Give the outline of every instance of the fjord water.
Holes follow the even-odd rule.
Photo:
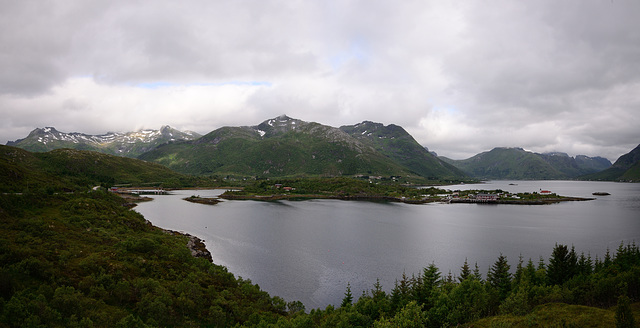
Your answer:
[[[209,196],[220,194],[222,190],[175,191],[172,195],[154,196],[154,201],[140,204],[136,209],[155,225],[163,228],[185,232],[203,238],[212,255],[214,263],[225,266],[233,273],[258,284],[273,296],[279,296],[288,301],[298,300],[303,302],[308,310],[332,304],[339,306],[348,282],[356,298],[365,290],[371,290],[377,279],[388,292],[403,275],[420,274],[423,268],[433,262],[445,275],[450,271],[455,276],[467,258],[471,267],[477,262],[483,276],[502,252],[514,270],[520,255],[537,263],[541,255],[547,262],[555,243],[574,245],[577,251],[602,259],[608,247],[613,252],[622,241],[640,243],[640,184],[600,182],[554,181],[491,181],[484,184],[445,186],[452,190],[477,189],[500,189],[512,192],[527,192],[550,190],[560,195],[597,198],[591,201],[570,202],[548,205],[504,205],[435,203],[420,205],[358,201],[320,200],[264,202],[254,201],[224,201],[214,206],[190,203],[181,199],[192,195]],[[591,196],[598,191],[610,192],[610,196]]]

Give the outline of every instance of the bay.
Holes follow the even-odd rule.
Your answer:
[[[432,203],[420,205],[358,201],[320,200],[266,202],[254,201],[225,201],[213,206],[186,202],[181,199],[195,194],[203,197],[219,195],[224,190],[178,190],[169,195],[154,196],[154,201],[140,204],[136,209],[156,226],[189,233],[204,239],[215,263],[226,267],[233,273],[260,285],[262,289],[287,301],[300,300],[309,309],[340,304],[348,282],[355,297],[372,288],[377,279],[387,291],[392,289],[396,280],[414,274],[419,275],[424,267],[433,262],[444,274],[457,275],[466,258],[472,267],[476,262],[483,276],[500,254],[506,255],[513,270],[521,255],[526,262],[530,257],[536,263],[541,255],[546,261],[556,243],[572,245],[580,252],[602,258],[607,250],[615,251],[621,242],[640,241],[640,184],[566,181],[489,181],[483,184],[468,184],[443,187],[452,190],[483,189],[500,189],[512,192],[529,192],[548,190],[564,196],[592,197],[596,200],[581,202],[566,202],[549,205],[505,205]],[[592,196],[597,191],[610,192],[610,196]]]

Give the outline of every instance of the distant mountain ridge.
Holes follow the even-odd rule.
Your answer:
[[[640,144],[632,150],[630,152],[619,157],[611,167],[603,171],[581,177],[584,180],[597,180],[620,181],[640,182]]]
[[[419,154],[429,160],[431,164],[425,163],[420,169],[407,165],[408,161],[401,159],[414,156],[402,149],[385,151],[378,142],[366,137],[353,137],[359,133],[354,126],[337,128],[313,122],[307,122],[283,115],[269,119],[255,126],[225,127],[213,131],[194,141],[163,145],[139,157],[165,165],[179,172],[193,174],[231,174],[264,177],[291,176],[332,176],[355,175],[392,176],[413,176],[425,178],[465,177],[464,173],[430,155],[401,128],[392,125],[387,132],[389,139],[396,138],[401,141],[400,145],[412,145],[406,149],[420,148]],[[433,166],[433,171],[427,172],[428,166]],[[375,124],[363,122],[368,125]]]
[[[170,142],[186,140],[195,140],[201,136],[197,133],[189,131],[180,131],[169,126],[162,126],[159,130],[147,129],[141,130],[134,132],[118,133],[110,132],[100,135],[90,135],[76,132],[68,133],[58,131],[54,127],[36,128],[25,138],[7,142],[7,146],[12,146],[35,152],[45,152],[56,149],[67,148],[82,150],[91,150],[114,155],[134,158],[162,144]]]
[[[574,158],[560,152],[543,153],[543,154],[526,151],[521,148],[498,147],[489,151],[480,153],[470,158],[463,160],[453,160],[441,157],[444,160],[460,169],[475,178],[492,179],[537,180],[572,179],[587,174],[604,170],[611,166],[610,160],[600,157],[591,157],[579,155]]]

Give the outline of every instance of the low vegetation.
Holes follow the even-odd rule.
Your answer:
[[[232,198],[250,198],[254,196],[273,196],[292,196],[288,198],[327,198],[334,197],[347,199],[351,198],[392,199],[399,199],[403,198],[415,200],[423,200],[423,194],[435,190],[441,190],[435,188],[424,190],[401,184],[395,177],[375,178],[364,177],[359,179],[349,178],[310,178],[288,179],[261,180],[246,186],[241,190],[231,190],[224,193],[221,197]]]
[[[0,316],[0,327],[135,327],[156,326],[226,326],[263,320],[272,321],[284,315],[286,304],[280,299],[271,297],[249,281],[235,277],[223,267],[215,265],[205,259],[193,257],[187,246],[187,236],[174,235],[152,226],[139,214],[123,206],[124,200],[110,193],[99,192],[52,195],[40,194],[0,195]]]

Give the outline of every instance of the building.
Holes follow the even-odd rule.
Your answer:
[[[494,194],[491,194],[481,193],[476,195],[476,200],[481,201],[494,201],[498,200],[498,195]]]

